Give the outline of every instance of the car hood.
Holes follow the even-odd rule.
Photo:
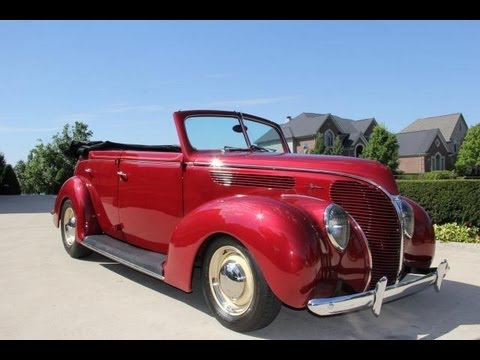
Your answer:
[[[306,155],[302,154],[282,154],[251,152],[227,152],[214,154],[210,153],[206,154],[201,154],[195,159],[194,163],[207,163],[214,167],[255,167],[307,172],[323,171],[351,175],[369,180],[381,186],[391,194],[398,195],[398,189],[394,178],[389,168],[379,162],[375,161],[344,156],[315,155],[311,154]]]

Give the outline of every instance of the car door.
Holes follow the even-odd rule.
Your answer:
[[[182,188],[182,153],[174,153],[147,151],[127,151],[122,152],[119,167],[119,213],[123,234],[127,242],[143,248],[166,253],[171,234],[183,215]]]
[[[97,218],[102,229],[106,234],[119,239],[123,239],[123,235],[120,224],[118,209],[118,165],[121,155],[121,151],[117,150],[104,150],[100,151],[91,151],[89,154],[89,160],[85,162],[79,170],[82,175],[86,177],[91,184],[90,190]]]

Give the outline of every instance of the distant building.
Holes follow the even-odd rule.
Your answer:
[[[422,173],[435,170],[443,170],[452,168],[451,158],[448,145],[439,129],[431,129],[409,132],[403,132],[396,135],[399,146],[399,169],[406,173]]]
[[[354,156],[358,157],[362,152],[372,132],[373,128],[377,123],[374,118],[355,120],[346,119],[332,114],[303,113],[293,118],[288,118],[287,122],[280,124],[292,153],[305,153],[314,148],[317,133],[322,133],[324,137],[325,146],[332,146],[336,136],[340,136],[344,150],[343,156]],[[261,146],[275,145],[268,142],[272,140],[268,133],[256,141]]]
[[[449,170],[453,169],[456,156],[465,137],[468,127],[462,114],[460,113],[418,119],[412,123],[396,135],[399,146],[399,169],[406,173],[420,173],[437,170]]]

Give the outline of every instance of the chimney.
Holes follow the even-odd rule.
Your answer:
[[[284,122],[285,123],[289,123],[287,122],[291,121],[291,116],[286,116],[286,118]]]

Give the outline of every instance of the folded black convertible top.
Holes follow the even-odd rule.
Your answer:
[[[118,143],[107,141],[92,141],[88,142],[80,141],[72,141],[68,150],[64,151],[66,156],[76,158],[82,156],[87,156],[90,151],[97,150],[129,150],[146,151],[169,152],[181,152],[181,148],[176,145],[149,145],[127,144]]]

